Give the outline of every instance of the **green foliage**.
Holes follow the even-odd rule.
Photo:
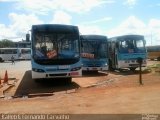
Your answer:
[[[6,39],[2,39],[4,40],[0,40],[0,48],[10,47],[14,47],[14,42],[10,40]]]

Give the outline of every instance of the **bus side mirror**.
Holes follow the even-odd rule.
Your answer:
[[[120,43],[116,42],[116,48],[119,48],[119,44]]]
[[[146,45],[146,41],[144,39],[144,45]]]

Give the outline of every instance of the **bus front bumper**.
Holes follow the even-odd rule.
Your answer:
[[[42,72],[38,72],[32,71],[32,79],[36,79],[47,78],[62,78],[77,77],[82,76],[82,70],[77,70],[79,71],[64,72],[63,73],[61,72],[62,73],[54,72],[47,73],[43,72],[42,74]]]
[[[108,70],[108,66],[106,67],[82,67],[82,70],[85,71],[107,71]]]
[[[139,67],[139,63],[135,62],[137,61],[131,62],[131,59],[130,62],[122,61],[118,61],[118,67],[116,68],[130,68],[135,67],[135,68]],[[147,65],[146,61],[145,63],[144,61],[142,64],[142,67],[146,67]]]

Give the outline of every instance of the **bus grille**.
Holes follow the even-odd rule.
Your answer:
[[[60,74],[49,74],[49,76],[67,76],[67,73],[62,73]]]
[[[87,64],[88,67],[100,67],[102,65],[100,64]]]
[[[47,72],[57,71],[57,69],[46,69]]]

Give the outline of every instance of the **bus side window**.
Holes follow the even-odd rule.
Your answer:
[[[17,50],[13,50],[13,54],[17,54]]]

